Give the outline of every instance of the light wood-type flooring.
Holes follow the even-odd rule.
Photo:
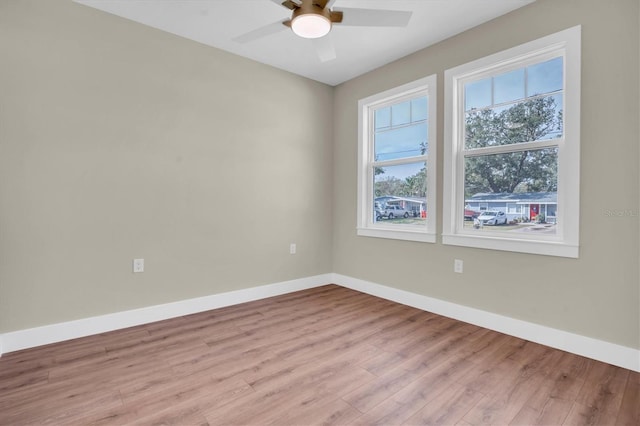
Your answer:
[[[419,424],[471,425],[544,424],[640,425],[640,374],[333,285],[308,290],[122,330],[7,354],[0,358],[0,425],[51,424],[55,425],[124,424],[297,425],[334,424],[374,425]]]

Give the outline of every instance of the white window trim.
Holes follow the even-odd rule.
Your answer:
[[[436,125],[437,115],[437,80],[436,75],[432,75],[362,99],[358,103],[358,174],[357,235],[362,236],[435,243],[436,235],[437,207],[436,203],[437,177],[436,169],[437,157],[437,129]],[[372,133],[372,124],[370,116],[370,108],[404,97],[414,96],[426,93],[428,97],[428,112],[427,121],[428,125],[427,184],[427,221],[423,229],[417,229],[413,226],[390,225],[373,221],[371,208],[374,204],[373,193],[373,177],[369,171],[368,166],[373,154],[372,138],[367,137]]]
[[[580,158],[580,101],[581,27],[577,26],[445,71],[445,126],[443,235],[443,244],[576,258],[579,254],[579,202]],[[521,66],[529,59],[542,57],[547,53],[556,52],[563,49],[565,70],[564,87],[564,142],[558,144],[558,228],[555,236],[514,237],[499,233],[472,234],[463,230],[464,189],[464,175],[461,140],[462,125],[456,127],[456,123],[463,123],[458,118],[458,104],[464,100],[459,86],[462,80],[471,76],[490,75],[496,72]],[[532,143],[544,145],[546,141]]]

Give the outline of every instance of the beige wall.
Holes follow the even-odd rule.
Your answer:
[[[638,133],[639,96],[638,89],[638,0],[540,0],[531,5],[341,85],[336,88],[334,116],[335,135],[334,168],[334,272],[378,283],[634,348],[640,348],[639,244]],[[356,236],[356,212],[357,100],[375,93],[434,73],[438,74],[439,93],[438,110],[438,176],[442,185],[444,70],[484,56],[579,24],[582,28],[581,219],[580,223],[581,251],[579,260],[448,246],[440,244],[422,244]],[[464,259],[464,274],[453,274],[453,258]],[[627,211],[633,213],[623,217],[608,217],[606,210]],[[437,196],[439,204],[443,199],[441,188]],[[438,233],[443,229],[439,219]]]
[[[65,0],[1,0],[0,5],[0,333],[330,272],[331,264],[332,119],[331,114],[333,88]],[[133,275],[130,262],[137,257],[145,258],[146,273]],[[289,242],[298,243],[298,255],[289,256]]]

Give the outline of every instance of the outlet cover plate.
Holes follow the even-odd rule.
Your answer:
[[[134,259],[133,262],[133,272],[136,273],[140,273],[144,272],[144,259]]]

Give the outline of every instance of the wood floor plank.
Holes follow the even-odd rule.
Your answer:
[[[418,379],[420,375],[414,372],[400,368],[395,368],[370,382],[342,397],[342,399],[363,413],[367,412],[405,387],[412,382]]]
[[[121,406],[122,402],[118,391],[114,389],[83,386],[70,389],[68,391],[55,394],[50,394],[28,404],[10,408],[4,411],[0,423],[10,425],[35,424],[69,424],[73,422],[77,423],[92,410],[103,410]]]
[[[640,374],[334,285],[328,285],[307,290],[7,354],[0,358],[0,426],[55,424],[60,425],[109,425],[190,424],[287,425],[346,424],[374,425],[457,424],[465,426],[484,424],[523,424],[640,425]]]
[[[394,352],[381,351],[371,358],[364,360],[359,363],[360,367],[379,377],[383,375],[387,372],[406,360],[404,357]]]
[[[284,386],[288,386],[292,383],[301,383],[309,381],[314,383],[320,377],[324,377],[326,381],[322,384],[327,384],[332,376],[340,371],[348,371],[352,370],[365,371],[356,365],[360,359],[373,356],[377,351],[374,347],[370,346],[365,347],[361,346],[355,346],[350,349],[331,356],[328,361],[318,360],[302,364],[295,368],[284,366],[263,371],[260,375],[250,377],[245,379],[256,391],[269,392],[276,390],[281,390]],[[341,394],[345,393],[346,389],[340,389]],[[370,373],[366,373],[369,377],[373,377]]]
[[[479,365],[472,369],[457,381],[460,383],[465,384],[465,386],[475,390],[494,393],[497,392],[503,392],[510,388],[512,383],[516,381],[520,373],[518,364],[508,359],[503,359],[502,361],[493,365]]]
[[[322,404],[314,404],[307,408],[303,408],[294,413],[288,412],[275,420],[270,424],[275,426],[286,425],[310,425],[314,424],[327,425],[344,425],[353,423],[361,414],[358,410],[342,400],[338,399],[330,399],[328,403]]]
[[[455,328],[462,327],[462,323],[453,324],[450,319],[442,317],[426,317],[419,321],[412,321],[410,316],[406,321],[382,329],[373,337],[372,344],[384,349],[392,348],[395,352],[407,357],[420,352],[426,348],[434,344],[438,336],[444,334],[441,330],[445,329],[449,327]]]
[[[624,396],[624,390],[627,384],[617,380],[610,382],[593,384],[586,380],[565,422],[567,424],[583,424],[587,425],[612,424],[619,415],[621,406]]]
[[[575,402],[574,402],[568,415],[562,424],[569,426],[593,426],[614,424],[615,419],[609,418],[601,412],[598,407],[590,406]]]
[[[483,396],[483,394],[472,389],[454,384],[445,389],[438,395],[404,423],[407,425],[452,425],[462,420],[465,415]]]
[[[402,368],[413,371],[427,371],[446,362],[449,362],[455,359],[463,359],[468,357],[462,356],[463,352],[468,345],[476,339],[490,332],[488,330],[476,329],[470,329],[463,333],[459,329],[447,339],[443,338],[431,342],[424,351],[419,352],[408,358],[402,364]]]
[[[585,358],[562,352],[556,352],[558,360],[547,375],[554,381],[554,385],[550,392],[550,397],[559,398],[567,400],[575,400],[583,386],[586,379],[586,369],[589,361]]]
[[[505,359],[486,376],[482,375],[484,379],[479,382],[483,385],[478,386],[478,381],[474,380],[468,382],[463,379],[457,383],[465,383],[468,389],[474,390],[479,392],[483,390],[487,394],[472,408],[464,415],[464,420],[473,424],[509,424],[528,403],[536,391],[545,380],[544,376],[536,374],[532,375],[527,373],[522,367],[518,368],[511,359]]]
[[[0,380],[0,392],[4,392],[8,393],[14,391],[23,389],[30,386],[48,382],[49,373],[47,368],[37,368],[33,369],[25,369],[12,374],[8,374]],[[0,406],[2,405],[0,401]]]
[[[244,381],[234,378],[222,381],[206,376],[195,376],[178,378],[161,389],[157,388],[135,394],[131,394],[123,399],[123,410],[135,411],[136,418],[155,417],[156,414],[169,408],[182,407],[188,411],[199,404],[204,406],[213,401],[219,404],[235,399],[240,395],[254,393],[253,389]]]
[[[351,366],[347,363],[333,365],[329,363],[319,368],[286,380],[271,382],[244,401],[235,401],[215,411],[206,411],[206,417],[212,423],[219,423],[243,425],[254,424],[266,424],[274,422],[285,412],[293,413],[314,405],[321,405],[371,380],[374,376],[364,370]],[[279,407],[275,411],[274,407]]]
[[[628,379],[626,387],[618,416],[615,422],[620,425],[640,425],[640,383],[635,378],[640,377],[640,373],[633,373]]]
[[[572,402],[564,399],[555,398],[549,397],[541,407],[540,409],[534,409],[529,405],[525,405],[509,423],[511,425],[560,425],[564,423],[572,407]]]
[[[462,358],[442,363],[430,370],[418,379],[412,382],[396,393],[390,398],[393,400],[404,405],[400,410],[397,406],[396,411],[401,415],[402,419],[397,423],[402,423],[415,414],[421,409],[438,396],[443,390],[456,385],[456,380],[463,376],[476,367],[472,362]],[[380,405],[369,412],[370,414],[379,411]],[[373,416],[379,418],[380,413]]]
[[[304,371],[317,365],[327,361],[334,363],[340,362],[345,360],[354,364],[360,363],[376,356],[379,352],[376,348],[359,339],[354,339],[344,340],[338,339],[338,340],[327,342],[319,347],[313,344],[314,350],[304,351],[298,351],[291,355],[283,356],[279,351],[274,351],[272,355],[263,357],[259,364],[253,365],[251,369],[246,369],[239,373],[248,383],[256,383],[268,377],[281,375],[283,372],[291,374],[300,370]]]
[[[177,426],[196,425],[208,426],[210,424],[203,414],[200,408],[196,403],[188,403],[170,407],[145,417],[139,418],[132,422],[133,425],[173,425]]]
[[[382,348],[395,346],[398,342],[410,340],[416,335],[422,335],[425,329],[434,330],[439,323],[448,323],[448,319],[431,314],[418,311],[417,312],[411,311],[411,315],[407,316],[403,321],[382,328],[371,341],[371,343]]]
[[[457,322],[459,323],[448,323],[446,328],[427,331],[425,330],[422,336],[418,336],[418,338],[406,343],[398,342],[394,345],[396,351],[407,358],[411,358],[426,353],[450,358],[453,357],[464,357],[472,343],[476,340],[478,332],[488,332],[488,330],[482,330],[477,327],[468,324]]]

